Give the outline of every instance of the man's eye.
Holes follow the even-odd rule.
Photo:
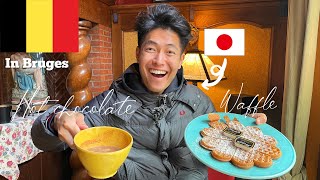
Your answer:
[[[155,49],[153,48],[146,48],[146,51],[149,52],[155,52]]]
[[[177,54],[173,51],[168,51],[167,53],[170,55],[174,55]]]

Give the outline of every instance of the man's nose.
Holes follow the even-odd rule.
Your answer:
[[[153,62],[156,64],[163,64],[166,58],[166,56],[164,52],[158,52],[156,56],[157,57],[155,57]]]

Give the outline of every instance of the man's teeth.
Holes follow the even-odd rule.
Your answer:
[[[150,73],[157,74],[157,75],[162,74],[166,74],[166,71],[156,70],[150,70]]]

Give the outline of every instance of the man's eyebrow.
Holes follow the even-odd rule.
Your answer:
[[[146,45],[158,45],[158,43],[155,43],[157,42],[150,40],[145,41],[143,44]],[[173,44],[168,44],[166,45],[174,48],[178,50],[178,48]]]
[[[151,40],[148,40],[143,43],[145,45],[157,45],[157,43]]]

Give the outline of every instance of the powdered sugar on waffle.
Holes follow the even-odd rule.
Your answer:
[[[209,125],[213,128],[205,128],[201,131],[201,135],[204,136],[200,142],[201,146],[212,151],[211,154],[213,157],[221,161],[227,161],[231,160],[232,163],[238,167],[247,169],[255,165],[261,167],[268,167],[272,165],[272,159],[276,159],[280,157],[281,153],[280,148],[276,147],[277,141],[273,137],[268,135],[264,135],[262,131],[258,127],[252,126],[248,126],[246,127],[240,123],[237,119],[231,120],[225,117],[228,127],[244,132],[241,136],[255,142],[255,146],[251,149],[249,151],[236,147],[232,139],[224,135],[222,131],[226,126],[226,124],[219,122],[209,122]]]
[[[228,127],[238,130],[242,132],[244,132],[244,131],[246,127],[243,125],[237,120],[227,121],[227,123]]]
[[[276,146],[278,142],[277,141],[276,139],[271,136],[267,135],[263,135],[263,141],[270,143],[272,145]]]
[[[264,136],[261,130],[257,127],[252,126],[248,126],[243,129],[243,133],[242,137],[246,138],[253,141],[257,144],[256,146],[261,142],[265,141],[264,140]]]
[[[253,161],[255,152],[253,151],[255,150],[246,151],[240,148],[237,148],[233,156],[233,158],[239,159],[241,161],[246,162]]]
[[[210,127],[211,128],[205,128],[201,131],[201,135],[204,136],[210,136],[218,139],[222,139],[230,141],[232,141],[232,139],[228,137],[223,135],[221,130]]]
[[[212,156],[221,161],[230,161],[236,150],[236,148],[237,147],[233,146],[233,142],[231,141],[220,139],[213,138],[209,136],[205,136],[200,142],[200,146],[201,145],[207,149],[212,150],[211,155],[212,153]]]
[[[238,148],[237,148],[232,158],[232,163],[239,167],[246,169],[247,169],[253,166],[254,164],[255,151],[254,150],[246,151],[242,149]]]

